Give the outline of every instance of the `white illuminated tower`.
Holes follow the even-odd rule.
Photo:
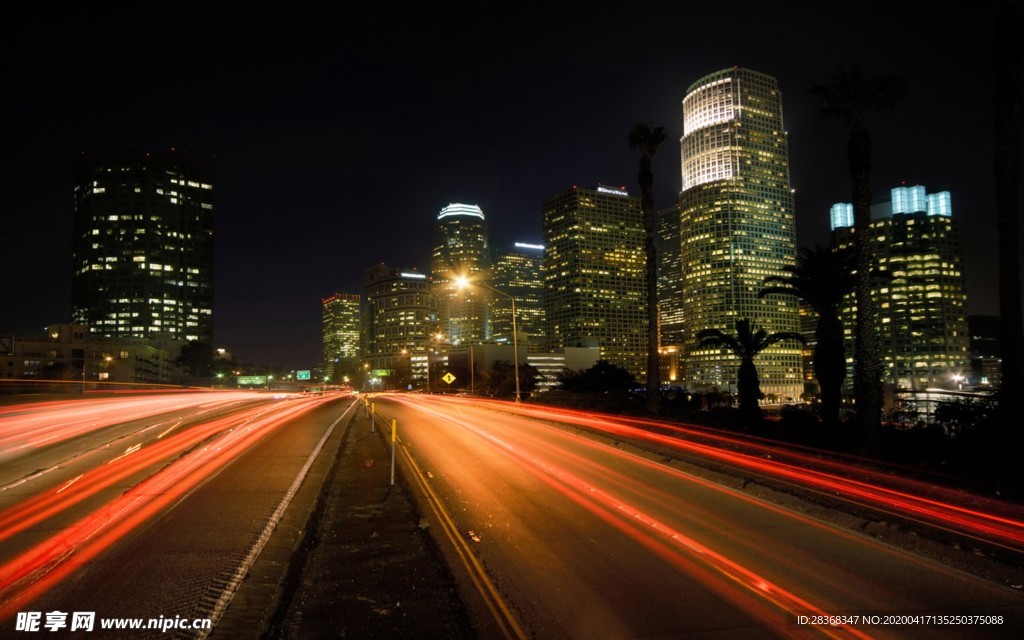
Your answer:
[[[747,318],[770,332],[799,331],[798,301],[788,296],[757,297],[767,276],[785,275],[783,268],[796,263],[795,225],[789,176],[787,135],[783,126],[781,94],[773,77],[749,69],[733,68],[710,74],[691,85],[683,101],[683,135],[681,139],[682,189],[680,196],[680,255],[683,274],[682,295],[686,381],[691,390],[734,386],[739,362],[727,349],[699,347],[695,335],[703,329],[716,328],[732,334],[736,318]],[[802,392],[800,345],[787,341],[765,350],[756,361],[763,391],[797,399]]]
[[[455,279],[462,278],[479,282],[487,281],[489,273],[487,227],[483,212],[479,206],[454,203],[441,209],[435,224],[435,237],[431,268],[440,330],[447,340],[454,344],[479,342],[489,337],[488,291],[482,287],[455,288]]]

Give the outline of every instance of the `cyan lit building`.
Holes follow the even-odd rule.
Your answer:
[[[452,344],[472,343],[484,340],[490,336],[488,309],[489,293],[482,287],[456,288],[456,278],[465,278],[471,281],[486,281],[489,276],[489,251],[485,218],[480,206],[454,203],[441,209],[436,221],[431,269],[440,330]]]
[[[693,390],[736,385],[739,360],[726,349],[700,347],[695,337],[700,330],[714,328],[732,334],[737,318],[746,318],[770,332],[799,331],[797,301],[788,296],[757,297],[766,277],[786,274],[782,269],[796,263],[795,223],[789,174],[787,134],[783,126],[782,97],[774,77],[748,69],[736,67],[707,75],[691,85],[683,101],[683,135],[681,139],[682,190],[679,200],[680,260],[684,354],[687,386]],[[763,391],[797,399],[803,391],[801,353],[798,343],[786,341],[763,351],[756,361]]]
[[[871,244],[879,270],[887,272],[892,279],[879,279],[872,291],[878,311],[877,325],[885,370],[882,379],[899,389],[922,390],[932,387],[957,388],[970,374],[963,261],[956,221],[952,215],[950,192],[927,193],[925,186],[899,186],[891,190],[889,199],[871,205]],[[830,216],[835,241],[838,246],[852,245],[853,239],[853,204],[839,203],[831,207]],[[850,342],[856,312],[851,298],[843,315]]]
[[[351,376],[351,372],[359,357],[360,333],[361,321],[360,316],[361,296],[357,294],[348,294],[336,293],[322,301],[323,360],[322,369],[324,375],[329,375],[333,381],[340,381],[342,376],[347,375]]]
[[[622,188],[599,186],[595,189],[575,187],[547,199],[543,205],[545,308],[549,349],[599,346],[601,358],[628,370],[640,380],[646,377],[647,320],[645,310],[645,269],[644,230],[639,198],[631,196]]]
[[[543,261],[544,245],[517,242],[496,252],[493,262],[490,285],[515,299],[515,323],[519,336],[519,347],[525,351],[536,352],[544,349],[545,328]],[[513,320],[512,315],[512,300],[504,295],[492,294],[491,305],[491,340],[512,343]]]
[[[212,339],[214,264],[213,160],[211,156],[175,150],[149,153],[83,153],[77,161],[74,190],[72,282],[72,315],[74,322],[87,325],[93,334],[106,337],[163,338],[210,343]]]

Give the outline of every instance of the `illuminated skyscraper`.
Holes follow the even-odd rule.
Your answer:
[[[519,335],[519,347],[533,352],[543,350],[545,346],[543,257],[545,248],[541,245],[516,243],[512,246],[498,251],[493,262],[491,286],[515,298],[516,313],[515,322]],[[511,300],[504,296],[493,294],[491,304],[492,332],[491,337],[494,341],[512,343],[512,329],[513,325]]]
[[[472,281],[486,281],[489,275],[489,254],[486,222],[480,206],[454,203],[442,208],[435,224],[435,239],[431,266],[440,330],[452,344],[479,342],[489,337],[488,292],[482,287],[457,288],[454,282],[456,278],[466,278]]]
[[[786,295],[759,300],[758,294],[767,276],[784,275],[783,268],[796,262],[795,224],[789,175],[787,135],[783,127],[782,100],[774,77],[738,67],[709,74],[691,85],[683,101],[683,135],[681,139],[682,189],[680,196],[680,241],[687,386],[694,389],[735,384],[739,360],[725,349],[698,347],[696,333],[712,327],[732,334],[737,318],[746,318],[770,332],[799,331],[797,302]],[[800,345],[786,341],[765,350],[756,361],[763,391],[797,399],[802,392]]]
[[[411,383],[426,380],[427,352],[430,342],[430,336],[436,325],[430,279],[414,269],[402,270],[379,264],[367,270],[365,281],[365,294],[362,299],[362,331],[361,356],[372,371],[387,372],[382,383],[382,388],[399,388]]]
[[[210,343],[212,339],[214,243],[213,236],[213,159],[208,156],[173,150],[169,152],[82,154],[77,161],[74,191],[72,282],[72,316],[75,322],[88,325],[92,333],[108,337],[164,338]]]
[[[346,294],[336,293],[322,301],[323,359],[323,374],[331,376],[332,380],[338,381],[340,375],[350,375],[359,356],[360,330],[361,323],[360,316],[361,297],[357,294]]]
[[[679,210],[677,206],[658,212],[656,224],[656,246],[658,262],[658,284],[659,318],[661,345],[681,345],[685,334],[684,316],[682,306],[682,270],[680,258]]]
[[[878,268],[891,274],[891,280],[880,279],[872,291],[878,310],[877,325],[886,372],[883,379],[901,389],[954,388],[969,374],[969,335],[966,316],[966,296],[958,229],[952,212],[950,192],[927,193],[924,186],[892,188],[891,199],[872,205],[871,241]],[[831,222],[838,246],[853,244],[852,204],[840,203],[831,208]],[[852,340],[855,311],[851,301],[844,313],[848,338]]]
[[[683,343],[685,336],[685,319],[682,303],[682,294],[683,274],[680,259],[679,210],[677,205],[657,213],[655,242],[658,265],[658,284],[657,288],[659,311],[659,351],[661,355],[661,381],[672,386],[682,384],[684,377]]]
[[[545,308],[550,348],[585,346],[600,346],[601,358],[632,372],[639,380],[646,377],[647,318],[645,312],[645,272],[644,231],[639,198],[629,196],[624,189],[600,186],[596,189],[574,188],[547,199],[543,206],[543,228],[545,243]]]

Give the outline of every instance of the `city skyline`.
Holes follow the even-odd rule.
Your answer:
[[[315,3],[277,12],[272,5],[191,7],[101,10],[79,7],[64,16],[23,15],[5,57],[15,97],[3,110],[6,246],[1,265],[10,279],[0,329],[32,329],[70,319],[72,167],[79,151],[188,149],[217,155],[214,343],[247,361],[299,368],[321,360],[320,301],[334,292],[360,293],[366,268],[381,262],[429,270],[431,227],[439,209],[450,202],[475,202],[486,212],[492,243],[541,241],[541,201],[574,185],[617,184],[636,194],[636,157],[625,142],[631,123],[643,119],[666,127],[669,139],[654,160],[655,207],[671,207],[679,193],[680,106],[687,86],[706,74],[735,64],[776,76],[784,99],[799,247],[827,241],[830,205],[850,200],[842,126],[818,118],[816,99],[805,90],[847,60],[860,60],[867,75],[900,74],[911,84],[902,105],[871,120],[876,158],[872,184],[877,198],[901,181],[949,192],[963,223],[969,313],[995,313],[995,251],[982,251],[994,234],[991,159],[989,22],[983,12],[953,17],[867,2],[853,15],[805,2],[781,10],[742,5],[727,39],[698,27],[713,17],[665,3],[645,3],[626,12],[561,8],[503,14],[480,8],[471,13],[441,9],[429,13],[353,13]],[[974,92],[955,90],[951,78],[971,78]],[[641,40],[636,26],[652,16],[660,17]],[[187,35],[195,45],[184,48],[172,44]]]

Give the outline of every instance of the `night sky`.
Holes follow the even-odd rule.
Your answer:
[[[525,3],[470,4],[367,9],[344,3],[102,3],[8,13],[3,41],[2,193],[0,329],[33,330],[70,319],[71,188],[74,160],[80,151],[189,149],[217,156],[216,217],[215,343],[244,361],[297,368],[313,366],[321,359],[320,302],[334,292],[361,293],[365,269],[378,262],[428,271],[433,220],[442,207],[454,201],[481,205],[488,220],[491,242],[541,242],[541,202],[569,186],[624,185],[636,194],[637,155],[627,147],[628,130],[639,119],[665,126],[670,138],[654,160],[656,208],[674,205],[680,185],[681,100],[692,81],[734,64],[774,75],[782,91],[800,244],[827,243],[829,205],[851,200],[842,124],[821,119],[809,85],[827,80],[841,62],[858,61],[868,76],[899,74],[908,82],[907,95],[897,108],[868,119],[875,142],[874,193],[881,196],[902,182],[950,192],[966,250],[969,313],[996,313],[996,255],[991,143],[991,16],[980,1],[978,13],[940,9],[933,3],[734,2],[701,4],[676,1],[545,5]]]

